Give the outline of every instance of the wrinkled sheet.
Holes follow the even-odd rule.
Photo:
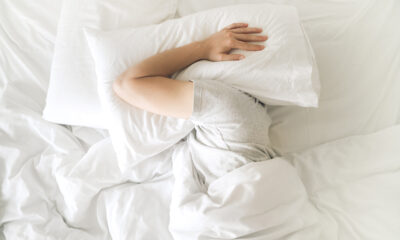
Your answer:
[[[190,205],[193,209],[174,208],[174,202],[180,204],[184,198],[172,199],[175,182],[172,171],[151,181],[140,184],[128,181],[122,177],[116,163],[116,157],[107,133],[97,129],[63,126],[44,121],[41,117],[45,99],[57,23],[61,2],[52,0],[29,1],[1,0],[0,5],[0,183],[0,239],[173,239],[169,230],[171,210],[177,214],[192,214],[198,217],[203,213],[200,206],[210,206],[205,195],[205,203]],[[400,234],[400,126],[394,126],[372,134],[345,138],[277,159],[246,166],[234,172],[242,176],[227,175],[215,186],[211,196],[236,196],[222,185],[225,180],[238,190],[246,181],[252,184],[241,189],[247,193],[259,194],[274,190],[272,198],[263,194],[258,198],[241,195],[256,203],[253,208],[238,198],[237,203],[254,212],[259,212],[264,208],[266,217],[271,216],[264,224],[249,222],[245,218],[233,223],[243,227],[239,231],[249,233],[242,239],[374,239],[397,240]],[[314,218],[307,218],[310,222],[302,227],[282,219],[286,216],[297,216],[297,212],[279,211],[282,215],[271,215],[272,206],[280,206],[284,209],[302,209],[300,202],[310,207],[303,211],[317,218],[317,225]],[[222,202],[223,207],[217,210],[222,212],[234,206],[236,200]],[[282,206],[278,199],[291,199],[286,206]],[[232,226],[223,226],[222,230],[233,231]],[[173,165],[178,169],[191,166],[185,165]],[[207,228],[202,228],[199,232],[205,235]],[[217,215],[212,221],[220,222]],[[192,178],[179,178],[186,182]],[[193,196],[191,191],[183,196]],[[187,224],[196,223],[195,218]],[[255,227],[252,231],[245,226]],[[236,215],[228,221],[235,221]],[[291,232],[285,235],[281,232]]]
[[[242,239],[398,239],[400,226],[400,160],[400,125],[370,135],[351,137],[309,149],[286,157],[287,161],[282,158],[246,165],[217,180],[207,193],[200,192],[194,187],[191,167],[184,157],[175,159],[174,166],[175,176],[167,174],[152,181],[139,184],[123,181],[115,160],[115,155],[109,137],[95,143],[86,153],[80,144],[61,127],[50,127],[33,120],[31,124],[22,119],[12,126],[1,125],[2,132],[8,129],[8,141],[1,140],[1,158],[8,161],[1,161],[2,194],[1,223],[4,236],[8,239],[115,239],[173,239],[170,230],[180,239],[185,239],[182,228],[201,239],[222,239],[227,236],[235,236],[245,234]],[[25,147],[15,137],[23,134],[30,136],[25,140],[36,141],[35,146]]]
[[[183,142],[177,145],[173,157],[173,169],[174,183],[170,207],[170,223],[169,228],[175,240],[195,239],[281,239],[290,234],[296,235],[296,239],[319,239],[320,234],[318,226],[318,212],[309,200],[303,184],[294,167],[281,158],[248,163],[225,174],[210,183],[207,189],[203,189],[201,183],[197,178],[197,170],[192,162],[191,153],[187,144]],[[226,158],[226,164],[235,161]]]
[[[399,239],[400,231],[400,124],[371,134],[348,137],[285,156],[295,167],[306,188],[310,200],[318,210],[320,215],[322,232],[320,239],[360,239],[364,240],[375,239]]]
[[[178,148],[177,154],[173,159],[173,171],[175,180],[170,207],[170,229],[175,239],[328,239],[397,239],[400,235],[400,154],[400,124],[373,134],[349,137],[318,146],[280,158],[245,165],[232,171],[211,183],[206,192],[200,188],[195,175],[196,171],[191,162],[186,160],[191,158],[183,143]]]

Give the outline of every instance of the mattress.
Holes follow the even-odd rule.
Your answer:
[[[148,182],[138,183],[125,181],[116,163],[116,157],[107,131],[93,128],[75,127],[47,122],[41,116],[45,101],[59,15],[62,1],[58,0],[21,1],[3,0],[0,4],[0,176],[1,185],[0,204],[0,239],[173,239],[168,227],[171,197],[174,179],[171,171]],[[400,229],[400,124],[393,124],[380,129],[337,139],[302,150],[288,153],[282,156],[296,171],[312,205],[316,210],[318,220],[315,224],[283,236],[279,239],[380,239],[391,240],[399,239]],[[241,239],[277,239],[265,231],[261,236],[250,235]],[[275,230],[268,229],[269,233]]]

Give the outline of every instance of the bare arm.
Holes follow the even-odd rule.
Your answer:
[[[246,43],[250,41],[265,41],[268,37],[251,35],[250,33],[258,33],[263,30],[259,28],[248,28],[246,23],[235,23],[228,26],[219,32],[215,33],[205,40],[191,43],[177,48],[168,50],[150,57],[135,65],[126,70],[119,78],[114,81],[113,88],[118,96],[128,103],[136,107],[158,114],[180,118],[188,118],[192,115],[193,101],[193,82],[175,80],[170,78],[172,74],[182,69],[199,60],[221,61],[234,60],[239,60],[244,56],[237,54],[228,54],[231,50],[236,48],[253,51],[262,50],[265,46]]]

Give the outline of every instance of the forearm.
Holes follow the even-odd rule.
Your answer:
[[[167,116],[188,118],[192,112],[193,98],[193,87],[191,81],[180,81],[169,78],[169,76],[183,68],[201,59],[205,59],[205,47],[202,42],[194,42],[183,46],[165,51],[150,57],[135,65],[126,70],[113,84],[114,92],[125,101],[133,106],[155,113]]]
[[[176,72],[188,66],[197,61],[205,58],[204,45],[199,41],[197,42],[193,42],[177,48],[167,50],[150,57],[131,67],[125,72],[130,78],[136,78],[151,77],[158,76],[169,77]]]

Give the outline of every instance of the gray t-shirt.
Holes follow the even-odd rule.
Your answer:
[[[194,102],[192,115],[189,119],[194,123],[195,127],[193,131],[187,136],[187,146],[190,151],[193,163],[197,171],[199,179],[206,188],[212,181],[241,166],[249,162],[266,160],[276,156],[270,146],[270,142],[268,133],[271,120],[264,105],[258,102],[258,99],[229,85],[214,80],[194,81]]]

